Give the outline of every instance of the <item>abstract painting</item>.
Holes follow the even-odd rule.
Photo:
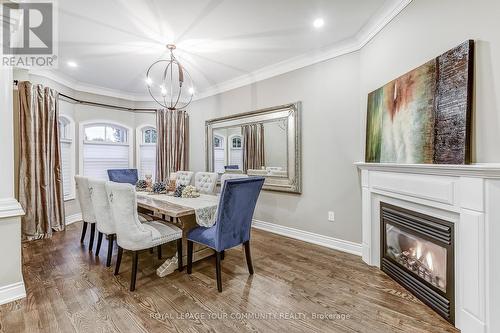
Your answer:
[[[449,51],[372,92],[368,96],[366,147],[365,162],[407,163],[414,164],[470,164],[470,136],[473,76],[473,58],[474,42],[470,40]]]

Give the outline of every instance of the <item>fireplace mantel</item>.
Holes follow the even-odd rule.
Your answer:
[[[407,164],[385,163],[374,163],[356,162],[355,165],[361,170],[382,171],[389,172],[406,173],[419,174],[434,175],[449,176],[468,177],[500,179],[500,164],[491,164],[487,163],[483,164],[458,165],[434,164]]]
[[[359,162],[354,164],[361,172],[362,200],[362,259],[369,265],[380,267],[380,203],[383,202],[446,220],[455,224],[455,325],[464,333],[487,333],[500,332],[500,285],[500,198],[500,164],[444,165],[367,163]]]

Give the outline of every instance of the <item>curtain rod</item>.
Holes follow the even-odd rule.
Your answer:
[[[88,101],[77,99],[62,93],[58,93],[60,96],[65,98],[78,104],[94,106],[101,107],[109,108],[133,112],[154,112],[158,111],[156,109],[142,108],[130,108],[121,106],[113,105],[102,103]],[[18,80],[14,80],[13,82],[15,86],[17,86],[19,82]]]

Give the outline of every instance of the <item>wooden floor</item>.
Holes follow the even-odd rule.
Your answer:
[[[365,265],[359,257],[260,231],[253,231],[252,246],[255,275],[249,277],[241,247],[226,252],[222,270],[223,293],[219,294],[216,289],[214,257],[194,264],[192,275],[188,276],[185,271],[162,278],[156,277],[155,270],[162,262],[147,252],[141,253],[136,292],[129,292],[130,256],[125,251],[120,276],[113,276],[112,268],[105,268],[105,255],[107,243],[103,241],[100,260],[88,253],[86,245],[79,245],[81,223],[75,223],[52,238],[23,244],[23,258],[24,276],[28,295],[26,299],[0,306],[0,332],[229,332],[400,332],[458,332],[452,326],[412,296],[378,269]]]

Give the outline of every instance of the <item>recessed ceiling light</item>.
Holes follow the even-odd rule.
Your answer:
[[[78,64],[74,61],[68,61],[67,64],[68,66],[74,68],[78,67]]]
[[[318,18],[314,20],[313,25],[314,27],[318,29],[324,26],[325,23],[323,19],[322,18]]]

